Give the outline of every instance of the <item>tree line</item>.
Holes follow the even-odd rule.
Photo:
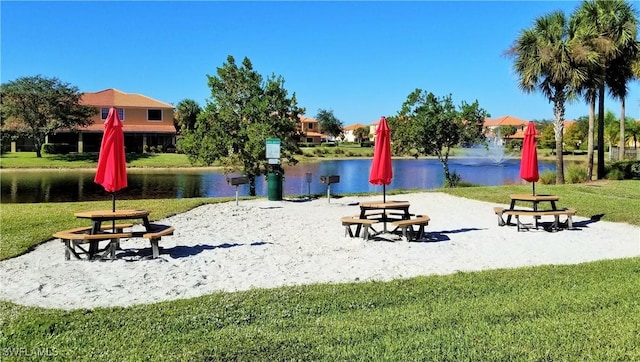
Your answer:
[[[640,61],[639,52],[640,44],[637,39],[638,18],[635,10],[629,2],[622,0],[592,0],[583,2],[569,17],[560,10],[536,18],[532,26],[522,31],[506,54],[514,58],[514,68],[519,77],[519,87],[527,93],[540,91],[553,106],[556,150],[556,183],[564,184],[563,159],[563,132],[566,102],[582,98],[589,106],[589,118],[587,134],[588,179],[592,179],[593,173],[595,136],[597,135],[597,179],[603,178],[605,170],[604,150],[605,118],[604,106],[606,91],[621,101],[619,128],[619,140],[620,154],[624,155],[625,139],[625,101],[628,91],[628,85],[632,80],[640,78]],[[597,132],[595,126],[596,100],[598,104]]]

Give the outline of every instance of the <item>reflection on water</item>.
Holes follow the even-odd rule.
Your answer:
[[[25,203],[109,200],[111,196],[99,185],[93,183],[94,171],[88,170],[56,170],[36,171],[2,170],[0,174],[1,178],[1,203]],[[236,188],[227,184],[225,175],[215,170],[136,170],[130,169],[128,175],[128,187],[116,193],[118,199],[178,198],[235,196]],[[369,184],[368,179],[371,160],[367,159],[356,160],[335,160],[301,164],[285,168],[283,191],[284,196],[305,195],[310,191],[312,195],[326,194],[327,186],[320,182],[320,176],[329,175],[340,175],[340,182],[331,186],[331,194],[383,191],[381,186]],[[519,183],[519,159],[509,159],[499,164],[483,162],[479,159],[460,158],[450,159],[449,164],[452,172],[457,172],[465,182],[484,185],[499,185],[507,183]],[[386,190],[397,189],[431,189],[440,187],[445,183],[441,162],[433,159],[403,159],[393,161],[393,180]],[[256,178],[257,195],[267,196],[267,185],[265,176]],[[541,172],[548,169],[555,170],[554,164],[541,162],[539,167]],[[239,185],[239,196],[248,196],[248,185]],[[309,186],[306,177],[307,172],[312,173],[312,181]]]

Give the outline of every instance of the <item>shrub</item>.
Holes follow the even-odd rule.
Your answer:
[[[448,188],[452,188],[457,186],[461,181],[461,177],[460,176],[457,172],[453,171],[450,175],[451,180],[449,180],[445,179],[444,187]]]
[[[338,155],[339,154],[344,154],[345,152],[344,150],[338,147],[336,147],[334,151],[334,154]]]
[[[556,179],[556,175],[555,171],[550,170],[546,170],[540,174],[539,182],[542,184],[555,184]]]
[[[569,183],[581,183],[587,181],[587,171],[585,167],[580,165],[572,164],[567,167],[566,174],[566,181]]]
[[[620,174],[622,178],[613,178],[616,179],[640,179],[640,161],[636,160],[627,160],[615,162],[610,166],[608,174],[615,170],[618,173],[612,176],[620,177]]]
[[[319,147],[321,148],[315,148],[313,149],[313,153],[318,156],[322,156],[328,153],[329,151],[325,148]]]
[[[41,148],[41,152],[44,154],[68,154],[71,150],[70,145],[66,144],[50,143],[44,143]]]
[[[606,178],[612,180],[622,180],[625,178],[624,171],[621,170],[617,168],[613,168],[607,173]]]

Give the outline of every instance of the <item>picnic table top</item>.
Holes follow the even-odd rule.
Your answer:
[[[361,208],[385,209],[401,209],[408,208],[411,204],[407,201],[388,201],[384,202],[381,200],[379,201],[361,202],[360,205]]]
[[[133,218],[144,217],[148,216],[150,212],[148,210],[140,209],[124,209],[120,210],[102,210],[94,211],[78,212],[73,215],[79,218],[88,218],[92,219],[105,218],[111,218],[115,219],[122,218]]]
[[[511,194],[510,196],[511,200],[532,201],[559,201],[559,196],[555,195],[543,195],[523,194]]]

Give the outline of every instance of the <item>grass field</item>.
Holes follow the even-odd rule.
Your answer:
[[[640,300],[636,297],[640,286],[640,257],[567,266],[551,266],[421,277],[382,283],[324,284],[232,293],[219,293],[192,299],[121,308],[65,311],[21,306],[8,302],[0,302],[0,352],[5,360],[76,360],[120,361],[235,360],[419,360],[442,361],[472,360],[511,361],[591,360],[596,361],[631,361],[640,359]],[[69,203],[63,208],[55,204],[2,205],[2,258],[19,254],[48,237],[52,230],[74,226],[73,211],[106,206],[99,203]],[[551,190],[583,212],[601,214],[604,219],[640,224],[636,203],[640,196],[640,181],[616,181],[587,185],[557,185]],[[154,212],[151,218],[159,218],[216,200],[208,199],[144,200]],[[500,202],[511,192],[523,192],[519,186],[462,188],[445,191],[460,196]],[[32,235],[25,240],[21,235],[26,229]],[[45,221],[31,215],[48,215]]]
[[[190,299],[127,307],[84,309],[69,311],[23,306],[0,300],[0,360],[5,361],[42,360],[77,361],[207,361],[221,360],[258,361],[289,360],[492,361],[640,361],[640,257],[564,266],[547,266],[421,277],[395,281],[301,286],[230,293],[218,293]],[[52,232],[80,225],[72,213],[80,210],[109,208],[110,202],[0,204],[0,260],[22,254],[51,237]],[[561,195],[562,206],[576,207],[579,215],[640,225],[640,181],[601,181],[583,184],[539,186],[539,192]],[[231,200],[202,198],[161,200],[121,200],[119,206],[125,208],[145,207],[152,210],[151,219],[159,219],[203,204]],[[530,192],[530,185],[475,187],[440,190],[457,196],[499,203],[508,203],[510,193]]]

